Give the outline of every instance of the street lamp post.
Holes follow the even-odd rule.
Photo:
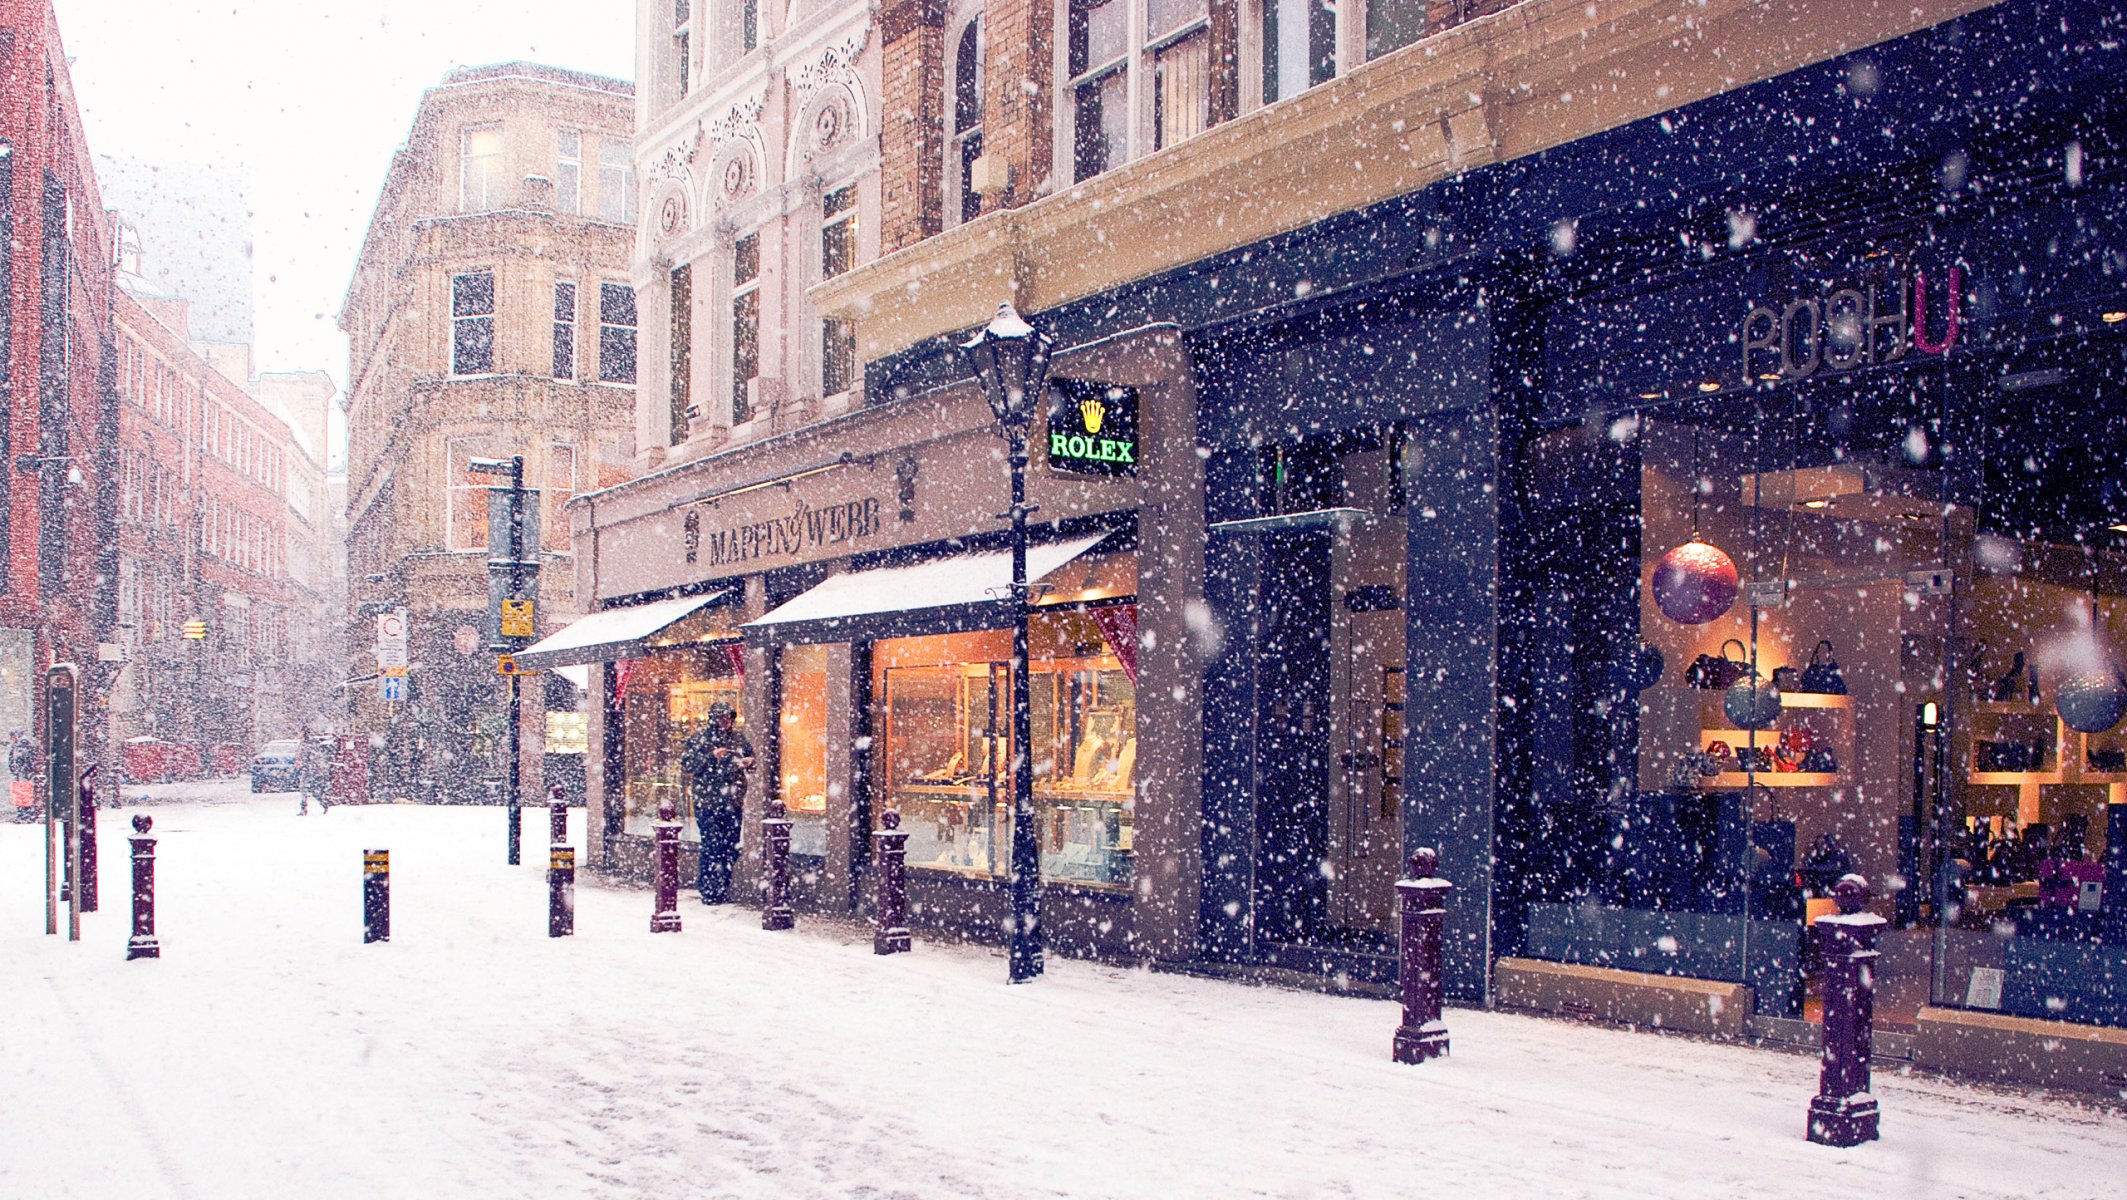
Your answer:
[[[489,648],[500,656],[520,647],[522,639],[509,637],[502,628],[500,599],[522,599],[526,573],[524,460],[522,454],[503,459],[472,458],[467,468],[474,473],[508,476],[506,491],[508,528],[505,559],[489,558],[490,577],[501,576],[503,588],[495,608],[496,635]],[[520,685],[516,673],[504,674],[506,702],[506,743],[505,800],[507,811],[507,864],[519,865],[521,856]]]
[[[1034,510],[1024,502],[1028,436],[1034,409],[1044,391],[1052,340],[1028,323],[1006,302],[991,322],[958,348],[964,361],[976,377],[1007,442],[1011,493],[1011,583],[1009,601],[1013,637],[1011,671],[1012,832],[1010,879],[1012,922],[1009,955],[1009,980],[1014,983],[1030,981],[1043,973],[1043,949],[1039,918],[1040,896],[1039,840],[1032,800],[1028,625],[1027,516]]]

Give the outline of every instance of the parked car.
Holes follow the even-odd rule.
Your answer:
[[[298,760],[302,745],[298,739],[276,739],[264,744],[250,763],[250,790],[255,792],[296,790],[298,781]]]

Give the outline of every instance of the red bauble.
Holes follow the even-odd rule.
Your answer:
[[[1729,612],[1739,593],[1739,571],[1730,556],[1714,545],[1695,539],[1664,554],[1653,575],[1652,584],[1656,604],[1667,617],[1682,624],[1704,624]]]

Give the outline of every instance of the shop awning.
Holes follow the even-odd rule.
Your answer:
[[[734,595],[736,590],[727,588],[702,594],[601,611],[586,616],[547,636],[515,656],[521,666],[542,669],[612,661],[641,655],[668,629],[699,611]]]
[[[1011,580],[1010,551],[999,550],[956,555],[904,566],[881,567],[833,576],[741,628],[748,641],[760,643],[810,643],[935,634],[1001,627],[1008,620],[1005,611]],[[1093,549],[1111,534],[1100,532],[1027,548],[1028,582],[1037,583]]]

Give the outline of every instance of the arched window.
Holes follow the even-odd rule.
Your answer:
[[[947,149],[946,199],[945,210],[953,224],[980,216],[982,199],[973,186],[973,165],[983,152],[982,124],[984,116],[982,22],[979,14],[964,25],[956,42],[948,97],[951,116]]]

